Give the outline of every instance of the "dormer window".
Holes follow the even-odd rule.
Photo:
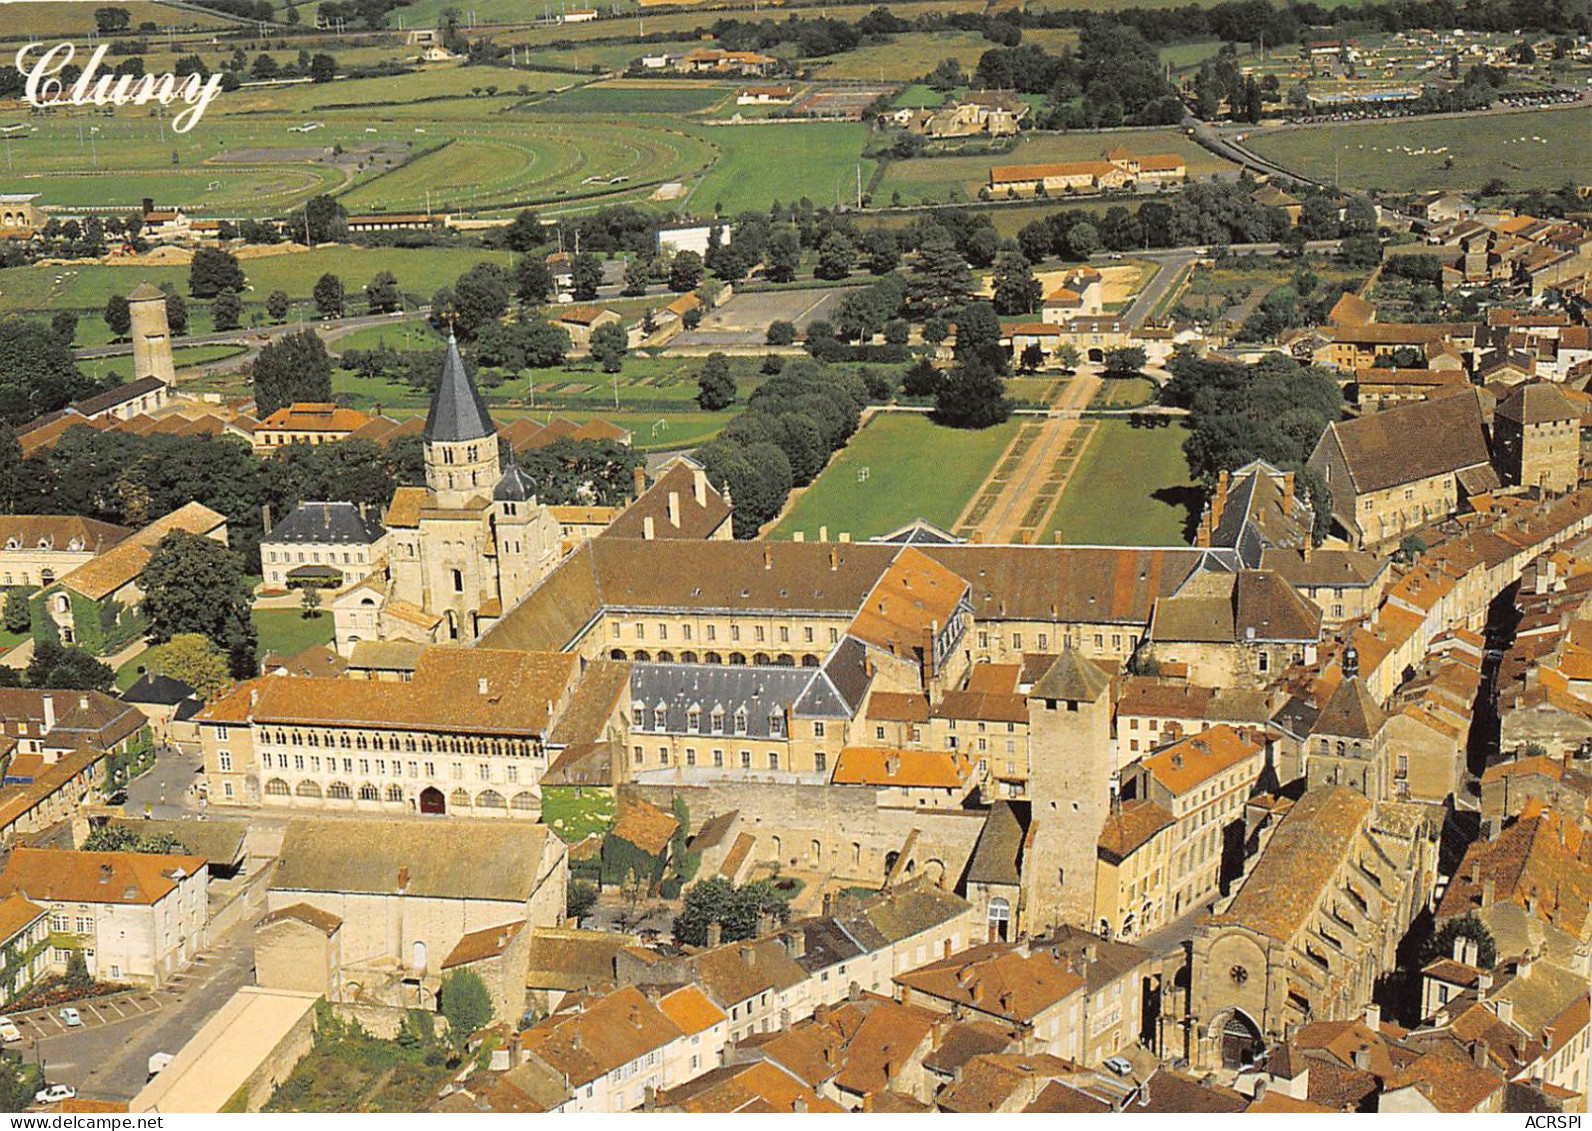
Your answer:
[[[6,541],[6,550],[15,550],[19,549],[20,544],[18,539],[13,536]]]
[[[700,709],[693,707],[688,711],[687,718],[687,728],[690,733],[700,733]]]
[[[666,708],[661,705],[654,708],[653,715],[653,729],[660,731],[664,730],[666,725]]]
[[[644,705],[638,701],[632,704],[632,724],[635,729],[644,729],[645,725],[644,716]]]
[[[734,733],[738,735],[743,735],[747,733],[747,716],[744,708],[736,711],[734,717]]]
[[[724,715],[721,709],[715,708],[711,715],[710,719],[711,733],[716,734],[724,734]]]
[[[786,732],[784,715],[777,713],[772,713],[769,717],[769,732],[772,737],[784,737]]]

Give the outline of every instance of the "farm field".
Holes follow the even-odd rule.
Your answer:
[[[1304,128],[1257,135],[1248,143],[1256,152],[1299,173],[1328,180],[1334,175],[1334,161],[1343,187],[1404,191],[1475,188],[1497,176],[1514,189],[1555,188],[1568,181],[1582,183],[1592,165],[1592,107],[1469,116],[1464,120],[1408,120],[1385,123]]]
[[[32,3],[11,7],[7,13],[8,21],[7,38],[23,38],[37,33],[78,34],[95,30],[94,5],[78,0],[38,0]],[[196,7],[179,6],[146,0],[118,0],[117,6],[127,9],[133,28],[149,20],[164,28],[171,24],[181,28],[222,28],[239,26],[239,22],[217,13],[206,12]]]
[[[1090,160],[1121,143],[1141,153],[1175,153],[1184,156],[1190,174],[1198,178],[1232,166],[1187,139],[1179,130],[1167,129],[1124,132],[1078,132],[1024,136],[1015,148],[1005,152],[958,156],[921,157],[891,163],[875,192],[875,197],[889,199],[898,191],[905,203],[934,202],[943,203],[955,199],[977,199],[979,189],[988,184],[989,168],[997,164],[1023,164]]]
[[[1137,428],[1122,420],[1101,420],[1040,541],[1050,543],[1057,532],[1067,544],[1186,545],[1185,526],[1202,502],[1202,493],[1190,481],[1181,446],[1187,432],[1180,422],[1169,427]]]
[[[697,135],[720,149],[722,155],[692,191],[688,201],[693,211],[706,214],[717,210],[730,215],[745,210],[766,210],[775,200],[788,203],[807,197],[817,205],[832,204],[838,192],[842,199],[854,200],[857,165],[869,128],[863,123],[818,122],[760,126],[703,127]],[[861,160],[861,180],[866,186],[875,162]]]
[[[878,413],[835,457],[770,535],[788,540],[797,530],[815,538],[820,526],[827,526],[832,539],[844,532],[859,540],[881,535],[919,517],[949,528],[972,497],[1016,432],[1015,421],[980,431],[961,431],[934,425],[926,416],[914,413]],[[867,479],[859,482],[861,470],[867,469]]]
[[[231,115],[261,112],[299,113],[353,105],[376,105],[449,99],[445,106],[433,106],[433,111],[452,117],[457,113],[457,100],[485,98],[485,88],[495,86],[501,94],[513,93],[521,84],[533,91],[551,90],[579,80],[567,74],[518,69],[448,66],[421,70],[401,76],[338,80],[328,84],[303,84],[273,88],[248,88],[232,93],[226,101],[218,100],[215,108]]]
[[[863,47],[829,57],[813,69],[817,78],[830,80],[853,79],[872,81],[890,80],[903,81],[915,79],[927,74],[943,59],[954,58],[970,73],[976,68],[980,56],[995,45],[976,31],[948,31],[905,33],[894,36],[891,41]]]

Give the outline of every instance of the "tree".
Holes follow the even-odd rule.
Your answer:
[[[1002,375],[1009,365],[1006,348],[1001,345],[1001,327],[993,305],[987,301],[979,300],[965,305],[958,316],[954,355],[959,362],[977,362],[979,366]]]
[[[319,588],[313,585],[301,589],[301,606],[303,619],[317,619],[320,615],[322,600]]]
[[[529,210],[521,210],[503,232],[503,244],[512,251],[522,254],[532,252],[547,241],[547,229],[540,220],[538,214]]]
[[[621,323],[611,322],[599,326],[591,335],[589,346],[590,356],[601,363],[603,371],[607,373],[617,373],[621,368],[624,357],[628,350],[628,336]]]
[[[266,303],[266,309],[269,319],[274,323],[281,323],[285,321],[289,313],[291,301],[288,295],[282,290],[273,290],[267,298]]]
[[[28,595],[25,589],[13,588],[6,592],[3,614],[3,623],[7,632],[20,635],[27,634],[31,629],[31,609]]]
[[[47,688],[108,691],[115,680],[115,671],[81,647],[64,645],[52,640],[37,641],[26,672],[27,683],[34,688]]]
[[[73,310],[59,310],[52,314],[50,324],[52,332],[64,343],[69,346],[74,342],[79,321],[79,314]]]
[[[1147,362],[1147,352],[1141,347],[1129,346],[1104,350],[1105,374],[1115,376],[1123,376],[1135,374],[1141,371]]]
[[[1452,958],[1455,941],[1462,938],[1475,942],[1477,946],[1476,966],[1483,969],[1492,969],[1497,961],[1496,943],[1489,929],[1481,919],[1472,913],[1464,916],[1448,920],[1427,940],[1421,951],[1420,961],[1423,966],[1435,961]]]
[[[80,851],[89,852],[132,852],[152,854],[188,853],[188,848],[176,836],[162,832],[142,833],[127,824],[104,824],[92,829],[84,841]]]
[[[842,231],[832,231],[825,235],[818,248],[815,276],[827,280],[839,280],[848,277],[856,263],[856,246]]]
[[[130,25],[131,13],[127,8],[105,6],[96,8],[93,14],[97,31],[102,35],[111,35],[127,31]]]
[[[227,331],[239,329],[243,308],[242,300],[236,292],[226,291],[218,295],[211,304],[212,321],[215,331]]]
[[[141,578],[145,596],[143,608],[151,640],[160,645],[180,634],[200,633],[228,654],[230,672],[240,678],[254,674],[256,637],[250,614],[252,597],[240,560],[230,548],[214,540],[182,531],[172,531],[159,541]]]
[[[503,317],[508,309],[515,282],[509,271],[499,264],[480,263],[470,268],[457,278],[454,289],[455,329],[462,338],[473,338],[482,327]]]
[[[635,469],[646,464],[645,454],[611,441],[580,441],[564,438],[523,453],[518,457],[519,464],[536,482],[540,501],[552,505],[580,504],[608,506],[620,505],[629,500],[632,493]]]
[[[949,304],[965,297],[972,287],[972,276],[965,258],[949,234],[937,225],[932,225],[920,242],[918,256],[913,268],[913,277],[909,284],[908,295],[913,304],[926,310],[937,311]]]
[[[186,334],[188,330],[189,316],[187,304],[182,295],[173,290],[166,294],[165,304],[168,324],[171,334],[175,336],[181,336]]]
[[[1081,355],[1077,348],[1070,343],[1064,343],[1058,349],[1055,355],[1056,359],[1063,369],[1069,372],[1075,371],[1081,360]]]
[[[721,929],[722,942],[730,942],[756,937],[760,918],[766,914],[782,925],[790,917],[789,903],[779,898],[771,882],[764,880],[738,887],[722,876],[696,883],[685,895],[681,913],[674,920],[673,931],[676,942],[683,945],[707,946],[710,925],[717,924]]]
[[[792,322],[781,320],[775,320],[770,322],[767,328],[765,338],[766,344],[777,346],[787,346],[792,344],[796,337],[796,327]]]
[[[801,241],[796,231],[790,228],[781,228],[770,237],[764,255],[766,274],[770,281],[778,283],[787,283],[794,280],[799,270],[801,257]]]
[[[103,319],[116,340],[125,339],[130,334],[131,324],[130,304],[125,295],[113,294],[107,301],[103,314]]]
[[[309,69],[309,76],[314,83],[324,83],[332,81],[335,77],[337,67],[335,58],[331,54],[321,53],[315,53],[311,59]]]
[[[312,297],[320,318],[337,318],[343,315],[345,290],[342,281],[337,275],[328,272],[323,274],[313,286]]]
[[[73,948],[69,954],[63,979],[63,986],[75,994],[80,994],[90,989],[93,985],[93,979],[88,970],[85,956],[81,948]]]
[[[695,252],[687,250],[678,252],[671,263],[668,281],[669,290],[679,293],[685,293],[694,290],[702,281],[704,271],[701,256]]]
[[[400,309],[402,297],[396,276],[390,271],[384,270],[376,273],[364,289],[370,313],[387,313]]]
[[[294,234],[305,238],[310,246],[325,242],[333,242],[341,240],[347,236],[347,212],[341,203],[331,196],[324,194],[311,198],[294,222]]]
[[[494,1012],[491,996],[484,981],[474,970],[465,967],[449,971],[443,976],[439,990],[441,1012],[449,1023],[449,1037],[456,1046],[462,1048],[469,1037],[491,1022]]]
[[[714,352],[709,354],[698,381],[699,389],[697,403],[704,411],[715,412],[727,408],[736,401],[737,386],[727,358],[723,353]]]
[[[1045,356],[1044,349],[1038,342],[1034,341],[1025,346],[1019,358],[1019,368],[1030,373],[1037,371],[1044,364]]]
[[[525,255],[517,262],[515,271],[516,297],[525,305],[540,305],[551,295],[554,283],[552,270],[541,256]]]
[[[596,905],[598,898],[597,887],[589,882],[572,878],[567,882],[566,897],[566,915],[578,922],[586,916]]]
[[[590,302],[597,298],[599,288],[603,280],[602,262],[599,257],[589,252],[583,252],[573,257],[571,262],[572,292],[575,301]]]
[[[1094,224],[1085,221],[1074,224],[1068,231],[1066,238],[1067,250],[1073,258],[1084,260],[1100,252],[1103,248],[1103,242]]]
[[[150,671],[178,680],[190,686],[198,697],[208,701],[232,684],[226,658],[209,638],[197,633],[180,633],[174,635],[168,642],[153,649],[146,660]]]
[[[626,263],[621,294],[628,297],[639,297],[645,295],[651,280],[651,260],[638,256]]]
[[[941,376],[940,372],[928,358],[919,358],[907,371],[903,378],[901,389],[903,395],[911,397],[933,397],[938,389]]]
[[[1043,299],[1043,288],[1033,274],[1030,262],[1018,251],[1002,253],[995,261],[993,280],[993,305],[998,314],[1010,316],[1033,313]]]
[[[1010,416],[1011,404],[1004,394],[1004,383],[999,373],[974,359],[957,365],[941,379],[935,392],[934,418],[938,422],[956,428],[981,429],[1003,422]]]
[[[213,298],[225,291],[240,293],[246,288],[246,277],[236,257],[230,253],[216,248],[201,248],[195,251],[190,267],[189,284],[190,293],[197,298]]]
[[[256,409],[262,418],[282,407],[297,402],[325,402],[331,400],[332,363],[323,341],[312,329],[306,329],[286,336],[263,347],[254,364],[254,385]]]
[[[0,422],[18,425],[95,391],[95,383],[78,369],[69,346],[56,335],[47,323],[13,317],[2,317],[0,321]]]

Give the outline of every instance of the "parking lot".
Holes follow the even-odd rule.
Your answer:
[[[155,992],[130,991],[124,993],[74,1003],[82,1019],[81,1031],[150,1014],[164,1008],[164,1003]],[[8,1015],[22,1034],[25,1043],[64,1035],[73,1030],[60,1018],[58,1007],[14,1013]]]
[[[845,294],[854,287],[808,288],[777,292],[739,293],[704,317],[696,329],[683,332],[671,341],[671,347],[750,347],[764,345],[768,325],[774,321],[789,321],[801,332],[812,320],[832,318]]]

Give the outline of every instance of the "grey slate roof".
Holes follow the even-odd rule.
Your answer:
[[[1022,849],[1031,819],[1030,803],[1024,801],[998,800],[992,804],[968,866],[967,881],[971,883],[1014,885],[1020,883]]]
[[[1110,685],[1110,676],[1092,661],[1079,654],[1075,649],[1068,646],[1030,691],[1030,698],[1038,698],[1090,702],[1095,701]]]
[[[137,704],[150,704],[174,707],[193,695],[194,689],[184,682],[165,675],[146,672],[121,695],[124,701]]]
[[[350,502],[303,502],[261,538],[264,543],[325,544],[372,544],[384,536],[385,530],[375,518],[362,515],[356,505]]]
[[[699,734],[705,737],[767,738],[771,733],[771,717],[795,714],[848,719],[852,714],[820,669],[792,667],[634,662],[631,675],[631,701],[642,705],[642,726],[633,728],[634,734]],[[661,704],[665,709],[665,731],[654,730],[654,712]],[[714,736],[710,725],[715,709],[723,713],[723,731]],[[699,710],[699,731],[687,730],[689,710],[694,706]],[[737,734],[735,719],[738,712],[745,713],[745,730]]]
[[[425,422],[423,437],[426,441],[454,442],[495,437],[496,431],[485,403],[466,370],[451,332],[442,373]]]
[[[537,489],[534,479],[517,464],[511,463],[494,488],[493,499],[499,501],[524,502],[535,496]]]

